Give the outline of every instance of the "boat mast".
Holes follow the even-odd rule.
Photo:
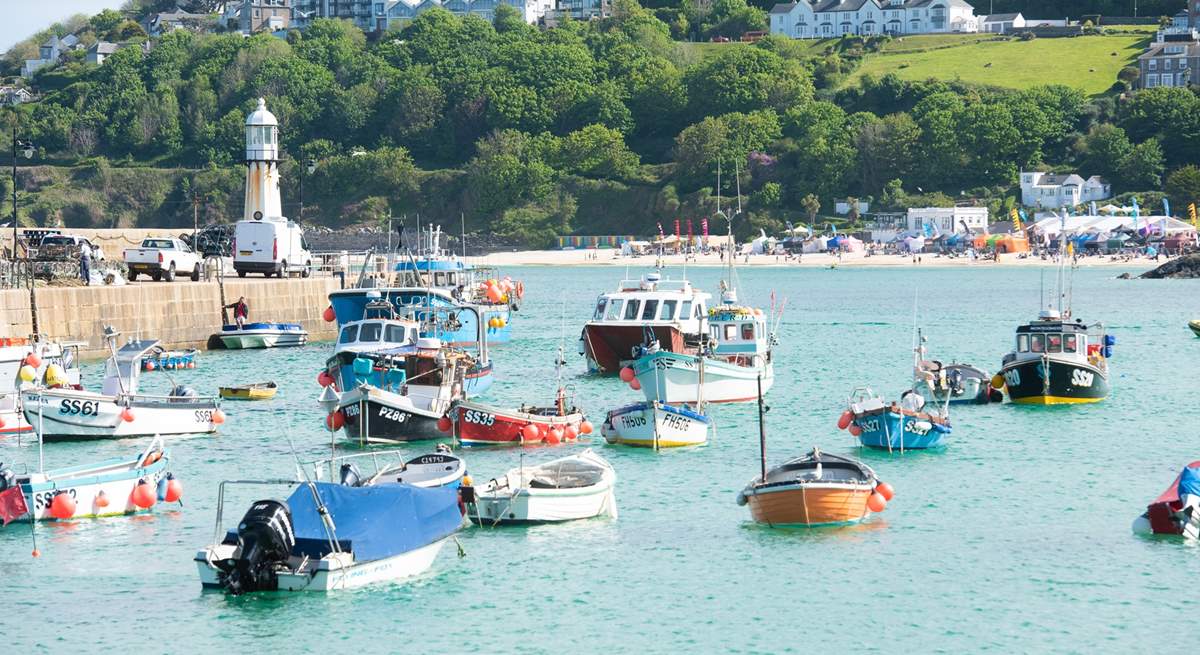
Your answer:
[[[765,410],[762,389],[762,377],[760,372],[757,377],[759,431],[760,441],[760,479],[765,484],[767,475],[766,456],[766,443],[764,417]]]

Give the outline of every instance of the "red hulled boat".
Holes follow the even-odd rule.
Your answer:
[[[1133,522],[1133,531],[1140,534],[1179,535],[1200,538],[1200,461],[1194,461],[1183,469],[1168,488],[1147,506],[1147,510]]]

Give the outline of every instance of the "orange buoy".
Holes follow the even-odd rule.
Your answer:
[[[224,423],[226,419],[224,412],[219,408],[214,410],[212,417],[212,423],[219,425]]]
[[[66,519],[70,518],[74,515],[76,508],[76,503],[73,497],[68,493],[64,491],[59,491],[52,499],[50,507],[50,512],[51,516],[57,519]]]
[[[437,426],[438,430],[444,433],[450,433],[453,427],[453,422],[448,416],[444,416],[439,418],[437,422]]]
[[[591,434],[593,431],[593,426],[590,421],[584,420],[580,425],[579,430],[580,434]]]
[[[144,366],[146,371],[151,371],[155,370],[155,366],[154,362],[150,361],[146,361]]]
[[[850,424],[849,431],[852,436],[857,437],[861,435],[863,431],[859,425],[855,424]]]
[[[538,425],[534,423],[527,423],[521,430],[521,434],[524,440],[532,442],[537,441],[540,435],[540,430]]]
[[[24,360],[24,363],[35,368],[35,369],[41,366],[41,360],[36,353],[31,352]]]
[[[325,370],[323,370],[318,373],[317,380],[318,384],[322,387],[326,387],[333,383],[333,377]]]
[[[849,410],[847,410],[842,413],[837,422],[837,427],[842,430],[847,429],[853,419],[853,413]]]
[[[326,422],[325,420],[328,429],[335,431],[342,428],[344,424],[344,415],[340,410],[336,410],[327,415]]]
[[[891,501],[894,496],[894,490],[892,486],[885,482],[879,481],[876,486],[875,491],[884,497],[885,501]]]
[[[101,491],[96,497],[94,501],[97,507],[102,508],[106,508],[110,503],[109,499],[104,491]]]
[[[564,428],[564,435],[565,439],[569,441],[576,439],[578,435],[578,430],[573,426],[569,425]]]
[[[167,484],[164,499],[167,502],[176,502],[181,499],[183,491],[182,483],[171,474],[167,474]]]
[[[333,322],[336,318],[336,314],[332,306],[327,306],[322,315],[323,319],[327,322]]]
[[[635,378],[635,374],[634,370],[630,367],[626,366],[621,369],[619,373],[620,379],[624,382],[629,383]]]
[[[881,512],[887,507],[887,502],[883,495],[876,493],[872,493],[867,502],[868,508],[873,512]]]
[[[122,409],[120,414],[120,418],[125,422],[131,422],[135,419],[134,414],[128,406]]]
[[[637,391],[642,389],[642,385],[638,379],[634,378],[629,384],[629,385],[633,390]]]
[[[147,509],[153,506],[156,501],[156,495],[154,487],[148,483],[144,478],[137,483],[131,495],[131,499],[136,506],[143,509]]]
[[[560,439],[557,433],[557,430],[548,430],[544,438],[544,442],[549,445],[557,445],[560,443]]]

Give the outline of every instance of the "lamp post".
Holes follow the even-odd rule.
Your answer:
[[[303,221],[304,201],[304,178],[306,170],[309,175],[315,172],[317,165],[316,159],[308,158],[301,165],[299,174],[300,178],[299,191],[299,221]]]
[[[17,204],[17,173],[18,151],[19,149],[26,159],[31,159],[34,153],[34,147],[32,143],[27,141],[20,141],[17,136],[17,131],[15,123],[12,129],[12,161],[11,174],[13,187],[12,192],[13,242],[12,259],[15,265],[17,258],[18,237]]]

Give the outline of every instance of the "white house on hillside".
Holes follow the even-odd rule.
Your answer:
[[[994,14],[986,16],[981,19],[981,31],[996,33],[1008,33],[1016,29],[1022,28],[1026,26],[1026,21],[1022,14],[1017,13]]]
[[[1112,196],[1111,185],[1096,174],[1086,179],[1077,174],[1051,174],[1043,172],[1026,172],[1022,171],[1021,175],[1022,205],[1051,209],[1077,205],[1093,201],[1105,200]]]
[[[978,32],[979,22],[972,6],[963,0],[796,0],[785,4],[776,4],[770,12],[770,33],[797,38],[829,38],[844,35],[914,34],[968,32]]]

